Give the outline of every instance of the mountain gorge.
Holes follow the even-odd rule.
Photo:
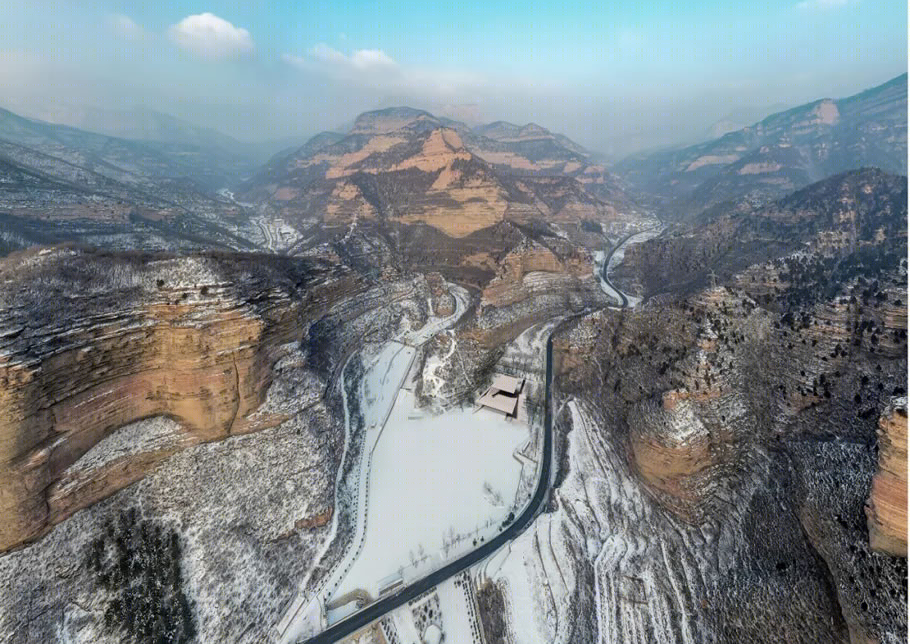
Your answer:
[[[766,208],[748,212],[732,230],[728,216],[717,215],[685,234],[650,240],[627,249],[626,259],[652,288],[645,304],[631,311],[602,311],[583,319],[555,341],[562,406],[558,420],[561,466],[549,513],[513,549],[521,553],[516,563],[492,579],[513,632],[536,633],[540,641],[679,641],[898,642],[907,630],[905,485],[904,436],[906,426],[907,178],[866,170],[833,177]],[[547,616],[522,625],[533,612],[522,594],[527,586],[546,589],[535,606]],[[708,266],[715,268],[714,287],[703,275]]]
[[[521,380],[520,402],[502,431],[528,430],[504,455],[520,464],[514,502],[484,488],[505,529],[521,511],[519,491],[534,491],[540,464],[550,458],[539,507],[502,549],[454,575],[470,636],[435,638],[429,626],[412,640],[495,644],[705,642],[902,642],[907,630],[907,76],[851,97],[814,101],[699,145],[641,155],[607,168],[592,151],[537,124],[499,121],[475,127],[407,106],[364,112],[346,132],[324,132],[263,158],[229,137],[155,113],[80,118],[105,135],[0,112],[0,581],[0,642],[293,642],[278,625],[317,605],[315,623],[324,627],[414,581],[401,571],[381,581],[378,595],[359,588],[329,602],[323,588],[362,552],[375,451],[400,394],[415,402],[402,416],[434,422],[454,409],[470,424],[498,374]],[[361,644],[410,641],[389,613],[344,641]],[[430,590],[395,610],[446,626]],[[406,540],[409,497],[396,502],[393,535]],[[406,469],[435,468],[434,454],[410,457]],[[448,550],[427,555],[436,569],[452,562]],[[449,490],[439,490],[438,513],[452,512]]]

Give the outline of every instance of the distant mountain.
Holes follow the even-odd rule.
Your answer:
[[[514,143],[512,144],[549,141],[553,144],[553,149],[561,148],[569,152],[587,159],[590,155],[589,151],[562,134],[555,134],[535,123],[531,123],[521,126],[502,121],[492,123],[475,127],[472,132],[503,144]]]
[[[204,169],[203,180],[217,188],[224,187],[251,172],[281,150],[298,147],[307,139],[301,136],[280,138],[275,140],[252,142],[240,141],[215,129],[201,126],[168,114],[142,107],[127,109],[115,109],[91,106],[78,106],[58,101],[46,100],[28,106],[29,119],[51,126],[61,125],[116,138],[142,142],[149,148]]]
[[[217,156],[190,144],[141,142],[98,134],[71,127],[27,119],[0,108],[0,143],[4,144],[4,153],[9,160],[68,180],[71,173],[78,169],[118,182],[126,189],[153,196],[168,202],[191,202],[236,180],[237,160]],[[175,192],[174,182],[178,182],[184,187]]]
[[[384,109],[366,112],[359,115],[356,119],[352,128],[349,133],[353,135],[360,134],[384,134],[401,130],[406,127],[412,130],[416,130],[437,127],[442,122],[431,114],[425,111],[408,107],[393,107]]]
[[[705,210],[680,229],[628,249],[623,263],[616,271],[617,278],[642,285],[646,295],[669,291],[698,289],[710,284],[708,273],[715,270],[717,279],[725,280],[751,266],[793,254],[819,257],[847,275],[821,273],[817,277],[823,287],[834,286],[858,275],[869,275],[883,266],[896,270],[907,251],[907,178],[868,168],[843,173],[812,184],[778,200],[760,205],[727,202]],[[780,291],[788,286],[785,279],[772,287]]]
[[[699,139],[689,143],[715,140],[731,132],[740,130],[762,119],[765,115],[785,111],[789,106],[780,103],[766,108],[740,108],[732,111],[710,125]]]
[[[80,241],[112,248],[252,248],[256,246],[226,229],[225,220],[244,221],[243,208],[212,191],[231,179],[218,174],[196,147],[132,141],[25,118],[5,110],[0,111],[0,253],[35,244]]]
[[[452,237],[462,237],[506,220],[524,222],[539,219],[554,223],[585,219],[604,220],[613,217],[631,201],[602,168],[588,165],[586,157],[560,144],[558,138],[539,126],[523,126],[516,135],[497,140],[473,131],[467,125],[412,108],[397,107],[360,114],[348,135],[322,133],[291,154],[275,156],[254,178],[237,187],[238,198],[245,202],[267,204],[289,221],[320,219],[329,226],[374,219],[410,224],[427,224]],[[604,194],[616,193],[616,201],[608,201],[589,188],[610,185]]]
[[[713,141],[684,148],[628,158],[612,169],[638,189],[656,194],[669,201],[666,216],[685,216],[726,200],[744,198],[754,202],[767,201],[824,178],[847,170],[872,166],[903,175],[907,173],[907,78],[904,74],[882,85],[851,97],[837,100],[823,99],[770,116],[755,125],[733,132]]]
[[[426,111],[407,107],[395,107],[363,113],[356,120],[350,130],[350,134],[379,134],[395,131],[408,124],[420,122],[436,127],[440,125],[455,130],[468,150],[503,173],[518,175],[570,176],[582,183],[594,194],[625,207],[629,206],[630,200],[621,183],[601,165],[593,161],[590,152],[564,135],[553,133],[539,125],[531,123],[521,126],[502,121],[474,127],[453,119],[435,116]]]
[[[176,143],[206,147],[221,147],[227,150],[233,149],[238,143],[236,140],[211,128],[202,127],[176,117],[149,109],[140,107],[126,110],[117,110],[105,108],[65,106],[53,111],[45,111],[51,118],[44,117],[42,120],[66,125],[115,137],[149,142]]]
[[[462,132],[467,148],[501,172],[516,175],[545,176],[565,176],[573,178],[583,185],[588,192],[622,211],[633,212],[639,210],[639,204],[630,194],[628,185],[604,166],[594,154],[562,134],[556,134],[534,123],[517,125],[503,121],[478,126]]]
[[[212,147],[202,147],[197,142],[139,141],[95,133],[69,126],[54,124],[26,118],[0,108],[0,140],[11,142],[83,167],[126,183],[150,186],[160,179],[187,179],[197,184],[201,189],[216,190],[231,184],[255,167],[254,161],[230,152],[212,143]],[[222,135],[213,136],[213,141]]]
[[[323,148],[334,144],[344,139],[346,135],[336,132],[322,132],[310,138],[297,147],[293,150],[286,150],[285,154],[295,153],[302,154],[311,154],[317,152]]]

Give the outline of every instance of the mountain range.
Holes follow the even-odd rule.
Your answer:
[[[851,169],[870,166],[899,174],[907,174],[907,75],[903,74],[879,86],[842,100],[822,99],[772,115],[753,125],[727,134],[715,140],[684,148],[627,158],[612,169],[637,189],[656,195],[662,200],[661,213],[670,219],[693,214],[712,205],[733,199],[745,198],[754,202],[772,199],[829,176]]]
[[[289,221],[321,215],[322,223],[332,226],[377,218],[407,224],[422,223],[453,237],[462,237],[507,220],[523,223],[536,219],[557,223],[614,219],[636,208],[617,180],[601,166],[592,163],[582,147],[533,123],[522,127],[498,122],[472,130],[468,125],[402,106],[361,114],[348,134],[321,133],[292,153],[272,159],[255,177],[239,186],[236,197],[243,202],[265,204]]]
[[[898,642],[907,633],[907,278],[906,75],[852,98],[814,101],[700,144],[638,155],[610,168],[595,153],[536,123],[469,124],[405,106],[365,112],[343,130],[275,146],[264,163],[229,137],[161,115],[129,112],[78,116],[79,123],[105,133],[0,112],[0,374],[0,640],[38,642],[174,641],[231,642],[298,641],[363,608],[380,621],[350,633],[359,644],[398,642]],[[423,522],[435,509],[476,508],[480,501],[498,514],[476,514],[417,561]],[[420,510],[404,485],[377,516],[371,509],[407,469],[425,483],[430,468],[457,484]],[[472,432],[497,373],[521,381],[510,420]],[[379,533],[415,551],[386,557],[360,579],[350,577]],[[512,488],[460,481],[461,472],[485,468],[510,476]],[[486,467],[473,458],[492,436],[505,449]],[[422,422],[418,431],[401,433],[403,418]],[[455,459],[448,446],[471,444]]]
[[[323,132],[303,142],[290,139],[257,145],[242,143],[225,134],[149,110],[86,109],[67,112],[68,120],[89,129],[55,124],[0,110],[0,218],[3,250],[70,240],[115,247],[262,249],[304,252],[359,229],[374,229],[373,240],[402,239],[403,227],[433,229],[417,236],[441,234],[440,243],[451,247],[503,224],[551,228],[550,233],[580,237],[605,233],[615,238],[631,224],[655,213],[667,222],[684,219],[731,199],[758,206],[838,172],[871,165],[896,174],[906,174],[906,74],[844,100],[823,99],[779,113],[705,143],[634,156],[608,168],[596,153],[533,122],[521,125],[500,121],[475,126],[405,106],[362,113],[346,132]],[[49,109],[44,114],[62,119],[60,112]]]

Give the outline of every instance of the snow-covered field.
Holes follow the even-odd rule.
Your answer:
[[[368,512],[372,498],[371,494],[374,450],[378,441],[384,432],[386,419],[392,412],[399,390],[412,366],[417,346],[454,324],[466,310],[470,297],[464,288],[450,284],[449,288],[455,298],[456,306],[454,313],[447,317],[432,316],[420,328],[412,328],[407,318],[403,320],[404,326],[393,340],[382,345],[368,344],[362,347],[358,355],[364,366],[364,373],[358,385],[359,410],[363,417],[363,445],[355,468],[356,484],[346,492],[355,496],[357,505],[353,540],[343,557],[332,569],[315,593],[308,596],[301,593],[297,595],[275,628],[277,638],[283,642],[295,641],[313,634],[325,626],[323,619],[323,605],[343,596],[347,590],[339,587],[364,550],[370,518]],[[347,459],[352,437],[352,419],[349,412],[345,367],[342,371],[341,391],[345,415],[346,440],[343,460]],[[331,534],[317,558],[324,559],[338,529],[337,512],[332,519]],[[349,613],[350,607],[346,606],[331,611],[324,617],[333,623]],[[335,486],[341,483],[341,469]],[[301,584],[302,589],[306,584],[306,578]],[[404,564],[395,564],[394,568]]]
[[[565,631],[574,614],[570,599],[578,580],[573,566],[565,551],[566,527],[572,524],[567,518],[566,506],[571,507],[573,516],[577,512],[588,513],[589,496],[595,503],[607,501],[599,495],[599,488],[606,481],[602,478],[595,482],[588,479],[588,473],[596,471],[592,446],[584,440],[584,420],[576,404],[569,401],[568,407],[575,423],[568,437],[569,473],[556,495],[564,502],[556,512],[540,514],[526,531],[490,558],[474,568],[480,578],[490,579],[502,585],[506,598],[509,624],[515,642],[521,644],[542,644],[550,642],[567,642]],[[599,543],[609,534],[609,523],[603,522],[600,534],[591,534],[587,546],[593,558]],[[619,638],[606,641],[623,641]]]
[[[445,641],[469,644],[476,640],[472,631],[472,625],[475,621],[475,611],[465,588],[465,576],[460,575],[449,579],[439,585],[436,590],[440,600],[441,615],[443,624],[442,629],[445,636]]]
[[[417,578],[474,547],[474,539],[490,539],[509,513],[514,511],[521,466],[512,454],[528,437],[528,427],[485,410],[455,409],[439,415],[425,414],[415,409],[413,393],[402,389],[376,446],[372,461],[366,539],[358,558],[334,594],[338,598],[355,589],[364,589],[374,597],[378,596],[382,580],[400,574],[406,581]]]

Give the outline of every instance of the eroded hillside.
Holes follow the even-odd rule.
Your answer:
[[[80,641],[105,641],[130,631],[132,618],[109,607],[112,589],[85,562],[92,542],[106,534],[160,532],[180,546],[167,560],[183,569],[183,591],[199,638],[260,641],[303,581],[313,575],[314,553],[329,541],[348,539],[345,520],[336,519],[335,481],[344,445],[335,376],[346,356],[366,336],[384,338],[406,317],[418,326],[427,314],[427,281],[411,278],[370,282],[349,269],[323,260],[234,255],[176,257],[150,254],[108,254],[60,249],[17,254],[2,264],[3,320],[3,550],[0,565],[4,582],[2,632],[21,634],[26,641],[48,641],[59,629]],[[137,558],[156,541],[136,541]],[[36,619],[49,610],[63,621]],[[329,558],[340,556],[340,547],[329,550]],[[117,619],[101,617],[113,609]]]
[[[503,597],[482,621],[514,641],[845,642],[898,642],[906,633],[906,516],[904,499],[906,408],[906,179],[868,172],[837,178],[791,197],[792,210],[779,205],[746,219],[748,230],[774,232],[765,217],[787,227],[795,252],[783,241],[751,246],[747,235],[740,250],[714,254],[718,244],[699,229],[681,237],[648,241],[625,254],[634,267],[650,254],[648,276],[671,253],[654,257],[656,249],[699,242],[705,248],[717,267],[717,287],[693,285],[679,262],[663,269],[682,278],[637,310],[596,312],[557,338],[559,457],[560,468],[549,510],[513,546],[509,560],[489,573],[490,591]],[[525,599],[528,588],[538,589],[532,602]],[[706,230],[725,230],[716,220]],[[812,231],[802,239],[794,230]]]

